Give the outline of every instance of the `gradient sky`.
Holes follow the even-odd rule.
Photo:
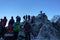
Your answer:
[[[46,14],[48,17],[48,19],[50,19],[55,15],[60,15],[60,0],[0,0],[0,18],[3,18],[5,16],[8,18],[6,19],[10,19],[11,16],[14,16],[14,19],[18,14],[22,19],[23,16],[27,14],[28,15],[32,15],[30,16],[34,15],[35,15],[35,16],[39,14],[41,10],[46,13]]]

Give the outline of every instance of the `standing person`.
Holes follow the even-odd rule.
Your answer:
[[[12,16],[8,24],[8,31],[11,32],[12,32],[13,26],[13,25],[15,22],[13,16]]]
[[[5,27],[7,22],[7,18],[5,16],[3,20],[2,18],[2,36],[3,38],[6,31],[6,28]]]
[[[20,31],[20,22],[21,18],[18,16],[16,18],[16,23],[14,25],[14,29],[13,27],[14,32],[14,36],[16,40],[17,39],[19,31]]]
[[[25,40],[31,40],[30,37],[31,27],[29,23],[27,21],[24,26],[25,38]]]

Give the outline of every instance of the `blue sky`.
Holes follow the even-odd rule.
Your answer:
[[[48,19],[50,19],[55,15],[60,15],[60,0],[0,0],[0,18],[3,18],[5,16],[8,18],[6,19],[10,19],[11,16],[14,16],[14,20],[17,15],[19,15],[22,19],[23,16],[27,14],[28,15],[32,15],[30,16],[34,15],[35,15],[35,16],[39,14],[39,10],[40,12],[41,10],[46,13],[46,14],[48,17]]]

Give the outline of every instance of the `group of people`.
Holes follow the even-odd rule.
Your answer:
[[[4,19],[0,19],[0,37],[3,37],[4,39],[4,34],[8,32],[8,33],[13,32],[14,34],[14,38],[17,39],[19,31],[20,31],[21,27],[20,25],[21,17],[19,16],[16,17],[16,23],[15,21],[13,17],[14,16],[12,16],[8,23],[7,29],[6,27],[5,27],[7,22],[7,18],[5,16]],[[25,38],[25,40],[31,40],[30,37],[30,33],[32,30],[31,25],[30,24],[34,22],[35,18],[35,16],[30,17],[30,15],[25,15],[27,16],[23,16],[24,22],[24,26],[23,24],[24,28]]]

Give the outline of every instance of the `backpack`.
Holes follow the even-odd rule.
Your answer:
[[[20,25],[16,24],[15,25],[13,29],[13,30],[18,32],[19,30],[20,32]]]
[[[10,31],[11,33],[12,29],[12,25],[10,23],[8,26],[8,31]]]

